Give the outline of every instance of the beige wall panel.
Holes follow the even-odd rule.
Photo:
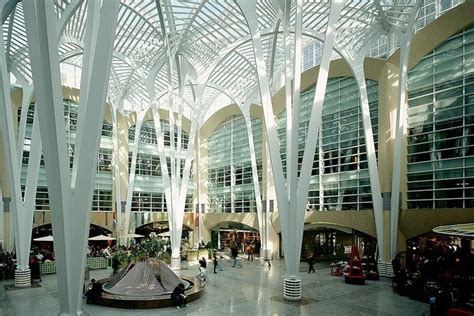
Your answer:
[[[220,224],[230,222],[234,222],[241,223],[248,226],[252,227],[254,229],[258,230],[258,226],[257,215],[256,213],[214,213],[210,214],[203,214],[203,228],[210,230]]]
[[[335,226],[341,226],[355,229],[365,233],[374,237],[376,236],[374,219],[373,218],[373,211],[333,211],[329,212],[311,211],[306,213],[305,224],[310,224],[308,223]],[[272,217],[272,225],[276,233],[280,233],[281,229],[279,217],[277,212],[276,216]]]
[[[464,223],[470,223],[474,222],[474,209],[421,209],[419,210],[402,210],[400,214],[399,228],[406,239],[408,239],[430,231],[437,226]]]

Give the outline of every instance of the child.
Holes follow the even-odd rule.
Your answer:
[[[213,259],[214,273],[217,273],[216,268],[217,270],[218,264],[218,259],[216,254],[214,252]]]
[[[223,271],[224,263],[224,257],[222,256],[220,256],[219,263],[219,270],[222,271]]]

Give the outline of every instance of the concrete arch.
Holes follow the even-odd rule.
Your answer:
[[[201,128],[201,135],[202,139],[208,139],[213,131],[222,123],[234,115],[238,115],[243,116],[243,114],[239,106],[235,104],[231,104],[216,112],[205,122]],[[259,110],[255,109],[259,106],[254,105],[252,108],[256,111],[262,112]],[[251,116],[254,116],[253,113],[251,112]]]
[[[156,223],[160,223],[165,224],[168,226],[168,221],[166,220],[159,220],[157,221],[149,221],[138,226],[134,229],[139,229],[144,227],[145,226]],[[191,224],[193,223],[183,223],[183,228],[184,228],[189,231],[193,231],[193,228]],[[169,231],[169,226],[168,229]]]
[[[350,227],[348,227],[333,223],[321,222],[308,222],[310,223],[305,223],[304,227],[304,231],[313,230],[313,229],[322,228],[327,228],[336,230],[350,234],[352,234],[353,229]]]
[[[141,222],[141,216],[138,216],[139,220],[138,224],[136,228],[142,227],[142,226],[157,222],[158,223],[164,223],[168,224],[168,213],[166,212],[152,212],[150,215],[145,217],[143,222]],[[194,221],[194,213],[187,212],[184,214],[183,225],[183,226],[190,230],[193,230],[195,226]]]
[[[243,224],[252,228],[258,231],[258,226],[257,213],[214,213],[210,214],[203,214],[203,225],[205,229],[209,231],[213,228],[219,225],[224,223],[233,222]]]
[[[113,223],[110,223],[110,225],[105,224],[97,219],[93,220],[92,218],[91,221],[90,225],[93,225],[98,227],[102,229],[107,231],[112,234],[113,232]],[[48,218],[46,221],[39,223],[35,222],[32,227],[32,229],[39,229],[42,227],[47,226],[51,226],[51,220],[49,215]]]

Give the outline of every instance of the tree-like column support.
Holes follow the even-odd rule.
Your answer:
[[[138,152],[140,143],[140,138],[141,128],[144,121],[145,116],[149,108],[144,109],[136,112],[136,120],[134,137],[134,143],[131,151],[132,153],[132,158],[131,162],[127,190],[127,194],[125,208],[125,221],[123,225],[124,226],[120,225],[120,231],[121,237],[119,240],[120,245],[128,245],[130,239],[128,235],[135,232],[130,230],[132,200],[135,183],[136,172]],[[118,215],[118,221],[120,224],[120,218]]]
[[[302,17],[303,13],[303,1],[297,1],[296,5],[295,60],[291,71],[289,31],[289,20],[290,8],[282,2],[281,8],[284,14],[283,24],[284,34],[286,34],[286,78],[287,84],[286,95],[287,125],[287,142],[286,151],[288,159],[286,180],[283,172],[277,128],[274,116],[271,97],[270,85],[266,71],[266,66],[263,54],[262,41],[256,14],[256,2],[247,0],[236,0],[246,20],[251,34],[261,99],[264,115],[265,126],[272,170],[274,175],[281,226],[282,238],[285,255],[285,262],[287,277],[284,287],[284,298],[301,299],[301,286],[298,278],[306,205],[312,168],[316,146],[316,141],[307,141],[305,145],[301,171],[298,176],[297,146],[299,130],[299,99],[301,84]],[[316,135],[316,140],[321,127],[322,110],[328,76],[329,66],[335,40],[336,26],[345,1],[337,0],[331,3],[322,58],[317,81],[308,130],[308,135]],[[289,89],[290,85],[291,74],[293,74],[294,84],[293,90]]]
[[[394,152],[392,175],[392,189],[390,209],[391,213],[390,223],[391,233],[390,237],[391,241],[391,258],[395,257],[397,250],[398,229],[399,211],[399,204],[401,169],[402,143],[403,138],[406,131],[406,115],[408,72],[408,64],[412,39],[416,25],[416,20],[421,4],[421,0],[418,0],[410,18],[410,23],[407,27],[405,32],[400,34],[401,39],[400,48],[400,56],[398,96],[395,137]]]
[[[81,314],[82,294],[86,256],[86,248],[89,231],[93,189],[97,167],[97,159],[103,121],[106,95],[112,57],[112,51],[120,1],[88,2],[80,97],[75,151],[73,166],[71,171],[67,148],[58,54],[57,19],[54,13],[54,4],[50,1],[26,1],[24,5],[26,31],[33,78],[36,89],[36,99],[38,106],[38,116],[48,183],[51,211],[51,220],[55,239],[54,248],[56,256],[59,302],[59,314],[64,315],[74,315]]]
[[[369,173],[372,197],[376,232],[378,243],[379,258],[383,258],[385,253],[384,241],[383,208],[383,204],[377,163],[375,146],[374,141],[370,113],[365,74],[363,64],[365,53],[365,49],[355,60],[352,64],[349,60],[349,64],[352,69],[354,76],[359,88],[361,110],[364,129],[365,142],[367,151],[368,169]]]
[[[0,133],[3,139],[3,145],[5,160],[6,171],[11,197],[11,210],[10,215],[12,219],[10,229],[14,235],[17,262],[16,262],[15,285],[21,287],[30,286],[29,267],[29,258],[31,242],[31,227],[35,206],[35,195],[40,166],[41,144],[37,114],[33,121],[32,133],[30,147],[29,162],[26,172],[27,178],[24,191],[22,193],[22,185],[21,181],[23,149],[25,140],[26,118],[32,95],[33,87],[28,84],[22,85],[23,91],[20,125],[17,139],[12,111],[12,103],[10,98],[9,87],[10,82],[4,45],[3,41],[0,45],[0,63],[1,67],[0,80]],[[0,237],[3,240],[3,232]],[[0,16],[2,10],[0,6]]]

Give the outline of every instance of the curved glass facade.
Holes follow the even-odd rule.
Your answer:
[[[372,203],[363,125],[361,113],[359,90],[354,78],[342,77],[328,80],[325,99],[323,107],[322,128],[315,153],[307,205],[307,210],[357,210],[372,209]],[[314,87],[301,94],[298,146],[298,171],[301,167],[314,95]],[[375,145],[377,149],[378,121],[378,83],[367,79],[367,85],[369,104]],[[284,110],[279,116],[279,134],[283,167],[286,163],[286,116]]]
[[[143,211],[166,212],[166,199],[163,186],[162,174],[159,155],[156,154],[157,148],[157,138],[153,121],[144,121],[140,131],[140,139],[137,158],[134,191],[132,197],[132,211],[138,212]],[[169,153],[171,149],[170,126],[168,121],[160,120],[161,126],[164,136],[165,151]],[[185,211],[189,212],[193,210],[192,191],[193,171],[192,168],[188,188],[188,194],[186,200]],[[181,137],[182,158],[184,158],[185,153],[188,143],[188,135],[182,130]],[[135,126],[131,126],[128,131],[129,143],[133,142],[135,138]],[[175,127],[174,140],[175,149],[177,147],[178,139],[178,129]],[[168,172],[171,173],[171,161],[168,153],[167,158]],[[132,157],[132,153],[129,151],[129,162],[128,167],[130,171]],[[181,159],[181,175],[184,168],[184,159]]]
[[[209,138],[208,143],[208,210],[211,213],[228,212],[256,212],[256,200],[253,182],[251,160],[248,136],[246,124],[243,116],[233,116],[227,121],[219,125],[213,132]],[[262,180],[262,122],[258,119],[252,118],[252,128],[259,181],[260,184]]]
[[[408,125],[407,152],[408,208],[412,209],[452,208],[463,208],[474,207],[474,27],[472,26],[451,37],[421,60],[409,73],[408,92]]]
[[[111,212],[113,203],[112,198],[112,134],[112,125],[104,120],[102,131],[102,136],[99,149],[97,169],[92,206],[92,211],[104,211]],[[72,101],[63,99],[65,124],[67,134],[66,137],[70,161],[70,167],[72,167],[74,156],[77,123],[78,111],[78,105]],[[28,109],[23,152],[22,165],[21,181],[23,192],[26,184],[28,159],[29,159],[32,129],[34,117],[34,103],[31,103]],[[50,210],[46,171],[42,156],[39,173],[36,200],[36,210]],[[18,121],[20,121],[21,108],[18,112]]]

